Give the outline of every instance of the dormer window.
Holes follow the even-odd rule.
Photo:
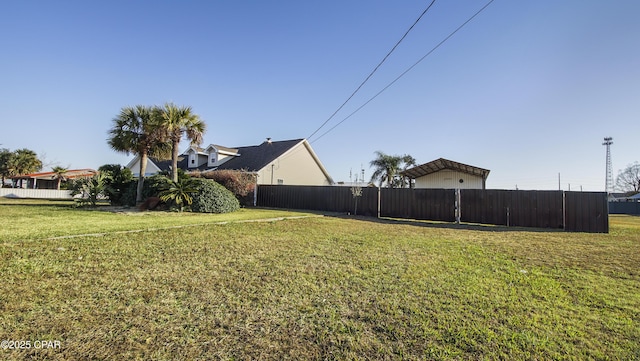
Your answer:
[[[206,148],[204,152],[208,155],[208,167],[214,167],[218,166],[223,163],[236,156],[238,156],[237,149],[229,148],[217,145],[211,145]]]

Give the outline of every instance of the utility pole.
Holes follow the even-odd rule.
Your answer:
[[[612,141],[613,137],[605,137],[602,145],[606,145],[606,175],[605,190],[609,195],[612,191],[613,182],[612,169],[612,165],[610,147],[613,143]]]
[[[558,175],[558,190],[561,191],[561,177],[559,172]]]

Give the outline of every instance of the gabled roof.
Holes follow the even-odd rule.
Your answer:
[[[447,169],[482,177],[484,179],[488,178],[489,170],[449,160],[442,158],[408,169],[401,173],[410,178],[414,179],[440,171]]]
[[[162,160],[158,158],[150,157],[148,159],[153,162],[160,171],[170,171],[172,164],[172,159]],[[187,169],[187,157],[180,155],[182,156],[178,156],[178,168],[181,169]]]
[[[220,153],[220,151],[225,153],[234,154],[238,153],[238,149],[234,148],[225,147],[220,145],[214,144],[212,144],[205,148],[205,151],[210,148],[214,148],[218,150]]]
[[[207,155],[206,150],[206,149],[193,145],[189,147],[182,155],[186,155],[190,150],[192,150],[199,154],[203,155]]]
[[[251,172],[258,171],[277,159],[279,157],[304,140],[305,139],[294,139],[296,140],[276,141],[266,141],[259,145],[253,146],[237,147],[239,156],[235,157],[220,165],[217,169],[246,170]]]
[[[253,146],[244,146],[231,148],[214,146],[217,148],[231,151],[236,150],[238,154],[214,169],[241,170],[252,172],[258,171],[266,166],[300,143],[305,139],[293,139],[295,140],[275,141],[266,141],[259,145]],[[188,158],[181,155],[178,159],[178,168],[186,170],[196,170],[204,171],[212,168],[205,164],[197,168],[188,168]],[[149,157],[160,170],[170,170],[171,164],[171,160],[160,160]]]

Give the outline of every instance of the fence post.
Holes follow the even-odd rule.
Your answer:
[[[563,226],[563,230],[567,231],[566,230],[566,195],[564,191],[562,191],[562,216],[563,222],[562,220]]]
[[[380,218],[381,210],[380,211],[381,205],[381,190],[380,186],[378,186],[377,191],[377,218]]]
[[[461,220],[461,194],[460,189],[455,189],[455,207],[454,205],[455,210],[455,214],[456,224],[460,224]]]
[[[256,181],[256,184],[254,186],[253,202],[253,206],[256,207],[257,205],[257,199],[258,185]]]

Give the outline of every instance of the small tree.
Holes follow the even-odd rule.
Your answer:
[[[618,175],[616,179],[616,187],[619,191],[624,192],[640,192],[640,163],[636,162],[629,165],[623,170],[619,171]]]
[[[350,180],[353,184],[351,188],[350,189],[355,202],[354,207],[354,215],[357,215],[358,198],[362,197],[362,184],[360,184],[364,182],[364,169],[361,169],[361,178],[359,178],[358,174],[356,174],[355,179],[355,183],[353,182],[353,178],[354,177],[350,176]]]
[[[68,170],[68,168],[60,167],[61,166],[56,166],[52,168],[53,175],[52,178],[56,180],[56,190],[60,190],[61,183],[62,181],[66,181],[69,179],[65,176]]]
[[[77,200],[80,206],[88,204],[95,206],[100,198],[104,196],[104,181],[103,183],[104,176],[100,174],[97,174],[92,177],[74,179],[70,186],[71,194],[74,197],[78,195],[80,196]]]

